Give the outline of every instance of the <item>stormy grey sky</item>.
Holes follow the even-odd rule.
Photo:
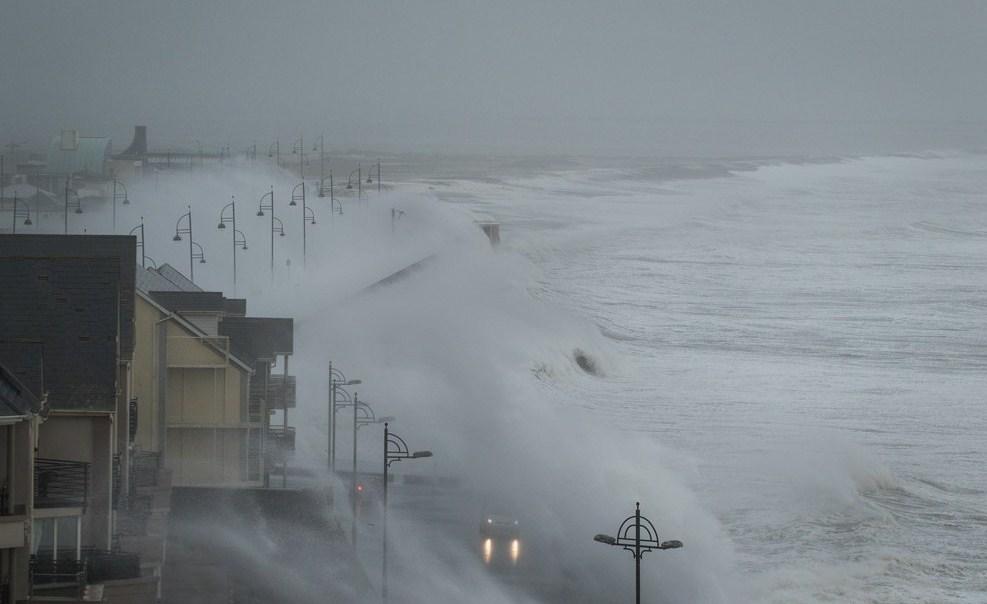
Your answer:
[[[64,127],[77,127],[86,135],[111,135],[118,150],[127,144],[133,123],[149,125],[152,145],[246,144],[325,132],[335,148],[358,147],[399,150],[498,151],[622,154],[845,153],[987,146],[987,2],[872,1],[626,2],[529,0],[369,1],[1,0],[0,15],[0,144],[16,140],[39,142]]]

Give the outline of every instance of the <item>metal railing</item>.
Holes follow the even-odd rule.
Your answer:
[[[84,560],[78,560],[71,558],[56,560],[40,555],[30,557],[29,572],[29,579],[32,595],[37,587],[58,588],[67,588],[81,598],[84,589],[86,576],[86,565]]]
[[[86,568],[86,581],[90,584],[102,583],[108,581],[128,579],[140,577],[141,573],[140,566],[140,557],[136,554],[130,553],[83,548],[82,555]]]
[[[295,376],[291,375],[287,376],[287,387],[284,386],[285,380],[283,375],[279,374],[272,374],[270,380],[269,395],[268,400],[270,409],[281,409],[285,407],[292,408],[296,407],[296,383]]]
[[[272,464],[279,463],[287,459],[291,458],[295,450],[295,427],[288,427],[288,428],[272,426],[268,428],[265,446],[265,455],[267,463]]]
[[[78,559],[75,550],[59,550],[56,557],[52,549],[40,550],[30,559],[31,586],[46,586],[50,588],[72,585],[96,584],[108,581],[136,578],[141,576],[140,561],[139,555],[118,551],[101,550],[93,547],[82,547]]]
[[[36,458],[34,468],[34,508],[86,507],[88,497],[89,475],[89,464],[84,462],[69,461],[43,458]]]
[[[270,426],[268,429],[268,435],[267,442],[268,448],[283,451],[289,451],[293,452],[295,449],[295,427]]]

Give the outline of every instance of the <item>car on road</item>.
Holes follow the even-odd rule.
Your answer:
[[[479,527],[481,556],[485,565],[500,567],[516,567],[521,555],[521,544],[520,525],[518,520],[512,516],[499,514],[488,514],[483,516]]]

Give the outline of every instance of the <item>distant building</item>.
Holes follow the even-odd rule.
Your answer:
[[[61,134],[52,137],[49,143],[47,153],[47,163],[45,171],[50,179],[63,179],[69,176],[77,176],[95,179],[104,179],[109,176],[108,163],[112,154],[112,140],[106,137],[81,137],[77,130],[63,130]],[[48,190],[58,190],[58,186],[48,185]]]

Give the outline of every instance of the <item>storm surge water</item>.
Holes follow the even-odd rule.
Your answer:
[[[695,492],[696,503],[719,518],[737,553],[735,570],[745,578],[727,601],[790,602],[983,602],[987,595],[986,415],[981,404],[987,363],[984,334],[987,293],[987,201],[987,156],[870,157],[842,162],[753,166],[745,162],[708,162],[709,167],[735,171],[732,176],[682,180],[680,162],[665,165],[572,169],[487,183],[451,182],[441,195],[501,218],[507,248],[529,258],[539,271],[537,297],[594,321],[611,342],[606,377],[577,384],[556,380],[565,397],[625,434],[644,435],[666,446],[661,455],[635,460],[639,472],[650,466],[668,467]],[[674,555],[648,561],[659,575]],[[689,529],[676,536],[689,543]]]
[[[293,177],[244,165],[134,184],[121,222],[146,216],[149,255],[187,270],[187,249],[171,240],[174,221],[191,202],[208,264],[196,267],[196,279],[205,289],[231,291],[228,232],[215,231],[220,209],[235,194],[249,249],[239,257],[238,295],[247,298],[249,315],[296,317],[296,346],[291,368],[299,377],[299,407],[291,419],[299,428],[299,464],[325,468],[327,364],[332,361],[363,383],[356,388],[414,449],[432,449],[434,458],[400,463],[396,471],[449,480],[457,486],[417,501],[393,488],[391,548],[403,602],[628,601],[633,595],[631,555],[592,541],[594,533],[612,533],[638,500],[665,539],[681,539],[684,549],[647,554],[642,567],[647,602],[979,602],[987,595],[986,415],[981,408],[987,363],[984,340],[987,157],[867,158],[831,163],[758,165],[754,162],[680,162],[506,170],[495,178],[460,178],[442,166],[405,167],[395,191],[343,200],[344,214],[331,216],[325,199],[310,199],[319,223],[308,227],[308,257],[301,261],[301,209],[286,207]],[[530,571],[519,580],[487,569],[478,556],[476,526],[490,512],[507,513],[521,522]],[[269,268],[270,218],[255,216],[257,200],[273,183],[287,236],[275,238],[275,274]],[[361,471],[380,472],[380,429],[361,430]],[[472,220],[481,214],[501,221],[504,244],[493,250]],[[424,259],[417,271],[374,287],[375,282]],[[365,518],[362,545],[379,538]],[[91,233],[106,213],[84,215]]]

